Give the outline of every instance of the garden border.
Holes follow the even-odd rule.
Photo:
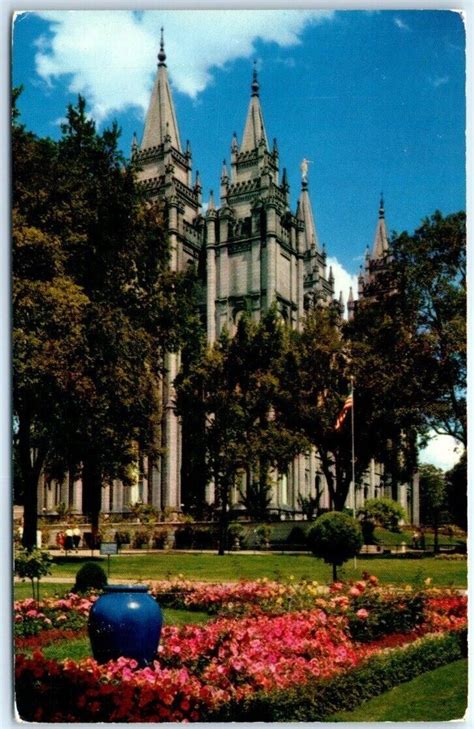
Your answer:
[[[259,692],[239,702],[233,701],[223,705],[217,710],[205,716],[202,720],[210,722],[248,721],[287,722],[303,721],[308,722],[329,720],[331,715],[343,710],[352,710],[360,704],[424,673],[467,656],[467,629],[440,635],[429,635],[403,647],[378,655],[371,656],[364,664],[326,680],[313,681],[301,687],[269,692]]]

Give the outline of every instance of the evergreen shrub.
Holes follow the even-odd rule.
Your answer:
[[[91,589],[95,589],[102,590],[107,584],[107,577],[103,568],[98,564],[94,562],[86,562],[77,572],[74,586],[71,592],[86,592]]]

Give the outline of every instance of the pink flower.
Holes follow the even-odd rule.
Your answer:
[[[361,593],[355,586],[350,589],[349,594],[352,597],[358,597],[362,594]]]
[[[357,617],[361,619],[367,619],[369,614],[367,610],[363,608],[360,608],[356,613]]]

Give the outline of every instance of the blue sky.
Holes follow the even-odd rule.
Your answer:
[[[241,138],[249,99],[253,60],[258,60],[260,95],[268,138],[277,137],[281,168],[287,166],[293,209],[300,189],[300,162],[304,157],[310,160],[309,183],[318,234],[335,269],[337,292],[341,287],[347,297],[348,285],[358,272],[367,245],[372,246],[381,190],[384,194],[388,230],[414,230],[423,218],[439,208],[445,215],[465,208],[465,38],[461,15],[447,10],[348,11],[276,10],[121,11],[60,11],[22,14],[15,19],[13,35],[13,82],[26,87],[20,101],[23,123],[38,134],[57,137],[67,104],[76,101],[78,91],[86,97],[93,116],[103,126],[116,119],[123,131],[123,151],[128,155],[134,129],[140,140],[145,112],[155,72],[160,26],[164,26],[168,69],[172,84],[181,140],[191,140],[194,170],[200,169],[205,202],[211,188],[218,192],[222,159],[228,159],[233,131]]]

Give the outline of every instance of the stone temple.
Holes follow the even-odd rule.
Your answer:
[[[225,326],[232,334],[242,313],[249,310],[255,320],[275,302],[283,321],[293,328],[300,327],[307,307],[315,300],[330,303],[335,297],[333,272],[326,264],[326,253],[319,243],[308,187],[306,159],[301,164],[302,181],[296,209],[291,211],[286,170],[281,171],[277,141],[269,143],[260,98],[260,84],[254,67],[245,121],[242,101],[243,132],[240,141],[235,132],[231,140],[229,161],[222,164],[218,201],[211,191],[204,214],[199,173],[194,175],[190,142],[182,144],[170,86],[162,36],[156,75],[141,142],[134,136],[131,154],[141,167],[137,177],[151,200],[159,200],[163,206],[171,252],[170,268],[181,271],[192,265],[202,273],[204,315],[209,343],[215,341]],[[181,511],[193,488],[192,479],[185,467],[186,439],[175,409],[173,383],[180,366],[179,354],[169,353],[165,362],[167,376],[163,386],[163,414],[161,432],[163,455],[158,463],[149,463],[146,457],[138,470],[135,485],[126,487],[119,481],[103,486],[102,511],[106,513],[127,512],[130,503],[141,501],[172,513]],[[282,518],[293,518],[301,513],[300,498],[320,495],[319,507],[331,508],[330,498],[318,462],[317,453],[296,457],[286,473],[275,475],[271,509]],[[385,481],[384,466],[373,461],[356,493],[357,509],[369,497],[396,496],[415,525],[419,520],[418,486],[416,476],[413,483],[398,485],[396,495]],[[58,503],[63,502],[78,512],[82,510],[82,484],[68,477],[63,484],[47,481],[40,485],[39,501],[40,511],[53,511]],[[388,247],[384,208],[382,199],[372,248],[366,255],[365,269],[359,277],[358,297],[363,297],[365,286],[386,262]],[[347,303],[349,316],[353,316],[355,305],[351,289]],[[211,484],[206,491],[206,500],[211,504],[215,500]],[[239,510],[239,497],[236,488],[231,499],[235,508]],[[345,506],[353,508],[352,494]],[[343,307],[342,293],[338,300]]]

